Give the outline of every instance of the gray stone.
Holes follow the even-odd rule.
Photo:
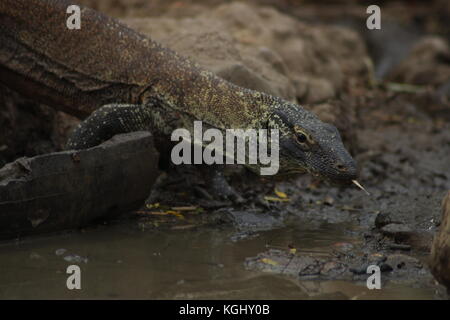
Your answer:
[[[389,223],[381,228],[381,232],[386,235],[388,236],[405,238],[411,235],[413,231],[410,227],[404,224],[393,223]]]

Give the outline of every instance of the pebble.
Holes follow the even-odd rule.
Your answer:
[[[64,260],[71,263],[79,263],[83,262],[86,263],[88,262],[88,258],[82,257],[78,255],[69,255],[64,257]]]
[[[392,270],[405,269],[418,268],[422,268],[422,263],[417,259],[413,257],[403,254],[394,254],[387,256],[385,263],[386,265],[390,266]]]
[[[386,235],[391,236],[410,236],[413,231],[410,227],[404,224],[395,223],[391,223],[386,225],[381,228],[381,232]]]
[[[374,253],[368,256],[368,262],[371,264],[379,264],[387,259],[383,254],[379,253]]]
[[[67,249],[61,248],[59,250],[58,248],[55,252],[56,255],[59,256],[60,256],[66,253],[67,251]]]
[[[380,229],[389,224],[393,222],[392,221],[390,214],[385,212],[381,212],[379,213],[378,213],[375,219],[375,224],[376,228]]]

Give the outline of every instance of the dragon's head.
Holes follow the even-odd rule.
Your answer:
[[[339,133],[335,126],[321,121],[312,113],[297,105],[277,98],[268,117],[268,129],[279,129],[279,156],[280,165],[279,174],[285,174],[303,172],[307,171],[312,174],[334,183],[348,183],[357,178],[357,170],[356,163],[344,146]]]

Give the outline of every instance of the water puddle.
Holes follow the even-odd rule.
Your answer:
[[[296,224],[273,230],[259,232],[257,236],[235,242],[231,240],[236,230],[231,227],[182,230],[155,230],[139,231],[134,224],[117,224],[93,229],[82,232],[27,239],[19,243],[8,242],[0,244],[0,299],[210,299],[391,299],[405,298],[412,299],[427,299],[433,297],[433,292],[423,289],[413,289],[409,286],[392,284],[381,290],[367,290],[364,283],[355,283],[348,281],[303,281],[285,276],[246,270],[244,264],[245,258],[254,256],[270,247],[288,248],[292,244],[299,250],[327,255],[336,242],[356,242],[344,234],[342,226],[333,225],[317,228]],[[81,268],[81,290],[68,290],[66,286],[66,267],[74,263]]]

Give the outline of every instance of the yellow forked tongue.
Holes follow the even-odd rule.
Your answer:
[[[370,193],[356,180],[352,180],[353,183],[362,190],[368,195],[370,195]]]

